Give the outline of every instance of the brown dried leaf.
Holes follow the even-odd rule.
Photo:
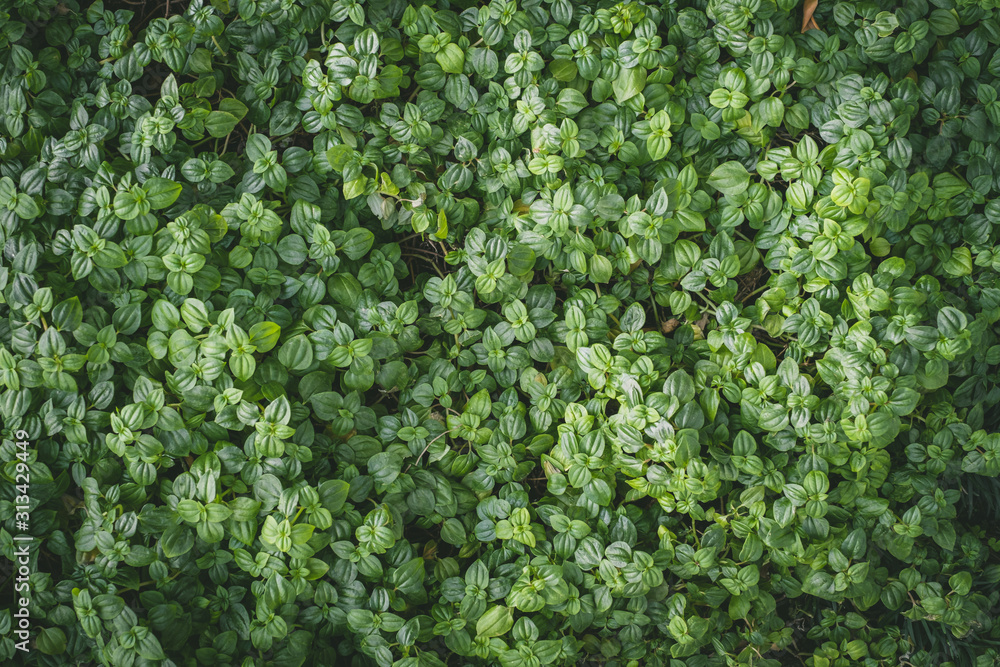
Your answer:
[[[803,7],[803,20],[801,32],[804,33],[811,29],[820,29],[814,18],[814,14],[818,6],[818,0],[805,0]]]

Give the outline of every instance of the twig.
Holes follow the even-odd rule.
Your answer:
[[[411,257],[417,259],[421,259],[428,263],[435,271],[440,278],[444,279],[444,274],[440,269],[434,262],[430,261],[428,257],[424,255],[419,255],[407,253],[401,253],[401,256],[406,257]]]
[[[430,446],[435,442],[441,438],[451,433],[450,430],[442,433],[427,443],[427,444],[414,461],[409,464],[403,472],[404,474],[415,464],[422,458],[423,454],[427,452]]]
[[[755,290],[749,294],[744,297],[741,301],[745,302],[752,297],[757,294],[768,289],[768,285],[767,284]]]
[[[421,252],[434,257],[443,259],[443,255],[439,254],[436,250],[436,248],[425,248],[418,246],[411,246],[406,249],[416,252]]]

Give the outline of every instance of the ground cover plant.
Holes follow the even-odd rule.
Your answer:
[[[996,0],[841,1],[301,0],[5,0],[0,3],[0,408],[1,661],[5,664],[143,666],[375,665],[382,667],[597,665],[636,667],[995,665],[1000,654],[1000,339],[1000,21]]]

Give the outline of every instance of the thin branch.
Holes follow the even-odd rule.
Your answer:
[[[427,443],[427,444],[414,461],[409,464],[403,472],[404,474],[414,465],[422,458],[423,454],[427,452],[430,446],[435,442],[441,438],[451,433],[450,430],[442,433]]]

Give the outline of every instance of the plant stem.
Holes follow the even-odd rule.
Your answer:
[[[708,306],[710,313],[714,315],[716,312],[717,304],[715,304],[706,297],[700,292],[693,292]]]
[[[742,302],[744,302],[757,294],[762,292],[768,289],[768,285],[765,285],[755,290],[743,298]]]
[[[142,587],[151,584],[158,583],[158,580],[148,580],[137,585],[137,587],[133,590],[137,590]],[[166,583],[167,582],[171,581],[181,574],[183,570],[179,570],[172,575],[171,575],[166,579]]]
[[[423,454],[427,452],[429,448],[433,443],[451,433],[450,430],[442,433],[437,436],[427,443],[427,444],[414,461],[410,463],[407,467],[403,472],[404,474],[414,465],[422,458]]]

